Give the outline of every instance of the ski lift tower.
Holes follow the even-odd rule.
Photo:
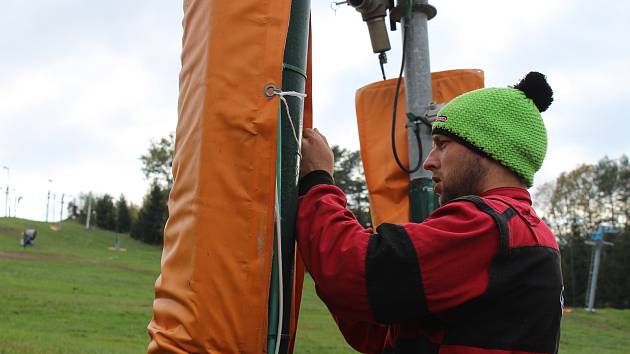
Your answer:
[[[615,234],[620,231],[612,227],[603,226],[599,226],[597,230],[591,233],[592,239],[593,240],[585,241],[586,244],[592,245],[593,248],[591,262],[591,266],[589,274],[588,285],[586,296],[586,309],[589,313],[594,311],[594,306],[597,283],[602,248],[605,246],[613,246],[613,243],[604,240],[604,236],[608,234]]]

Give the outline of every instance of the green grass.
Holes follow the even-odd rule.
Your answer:
[[[338,329],[334,321],[324,305],[315,293],[314,283],[310,277],[306,275],[304,283],[302,301],[300,307],[300,316],[298,322],[298,329],[294,353],[298,354],[307,353],[356,353],[345,341]]]
[[[153,293],[153,284],[159,272],[161,251],[159,247],[148,246],[131,239],[126,235],[121,235],[122,245],[128,252],[113,252],[107,249],[114,244],[116,234],[98,229],[86,230],[80,225],[65,222],[59,232],[49,230],[47,224],[18,219],[0,219],[0,353],[145,353],[148,340],[146,327],[150,319]],[[38,232],[34,247],[20,248],[19,242],[23,228],[36,228]]]
[[[630,310],[600,309],[593,313],[589,313],[582,309],[574,309],[572,312],[564,314],[561,331],[561,340],[560,353],[576,353],[580,354],[592,353],[601,354],[624,353],[630,352]]]
[[[0,218],[0,354],[31,353],[144,353],[149,340],[146,327],[152,316],[153,285],[159,273],[161,248],[142,244],[121,234],[122,246],[128,251],[119,253],[108,250],[114,243],[116,234],[98,229],[86,230],[80,225],[65,222],[60,231],[50,231],[47,224],[12,218]],[[630,347],[630,310],[603,309],[591,314],[578,309],[564,315],[562,327],[561,353],[626,353]],[[325,307],[316,296],[312,280],[308,276],[305,280],[295,353],[354,353],[352,349],[346,344]],[[37,228],[36,246],[24,249],[18,245],[24,228]]]

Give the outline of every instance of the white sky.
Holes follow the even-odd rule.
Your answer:
[[[59,218],[60,196],[65,193],[65,202],[82,192],[107,193],[117,198],[121,193],[138,205],[149,186],[141,174],[139,156],[146,152],[150,142],[174,131],[177,120],[178,77],[180,67],[182,6],[181,1],[163,0],[89,2],[68,0],[24,1],[3,1],[0,13],[0,164],[9,168],[0,170],[0,216],[4,216],[4,189],[9,181],[11,211],[15,205],[15,196],[23,196],[18,208],[18,217],[44,220],[46,211],[46,194],[49,189],[56,195],[55,219]],[[626,119],[630,98],[630,23],[625,16],[630,10],[630,2],[617,0],[598,4],[591,1],[554,0],[506,1],[433,0],[439,15],[429,23],[432,71],[462,68],[479,68],[486,72],[486,86],[505,86],[515,84],[527,71],[536,70],[545,73],[555,93],[555,101],[543,116],[549,132],[549,148],[546,161],[535,180],[538,185],[583,162],[592,163],[605,155],[615,158],[630,151],[629,124]],[[313,0],[314,82],[314,122],[333,144],[358,150],[358,138],[354,108],[355,89],[380,79],[378,60],[372,53],[365,24],[353,9],[343,6],[336,13],[331,10],[329,0]],[[400,61],[400,31],[389,34],[393,46],[386,69],[389,78],[398,73]]]

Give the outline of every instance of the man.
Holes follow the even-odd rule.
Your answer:
[[[361,226],[347,209],[345,195],[333,182],[333,156],[325,138],[316,130],[304,131],[297,228],[298,246],[306,266],[315,282],[318,294],[328,307],[348,343],[362,353],[557,353],[562,310],[562,282],[558,246],[552,233],[532,209],[530,196],[526,188],[532,186],[534,173],[541,167],[546,152],[547,135],[540,113],[552,103],[552,91],[541,73],[529,73],[515,88],[486,88],[467,93],[456,98],[443,108],[433,124],[433,148],[422,167],[432,172],[435,188],[442,205],[420,224],[382,224],[374,232]]]

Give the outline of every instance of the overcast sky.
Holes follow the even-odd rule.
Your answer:
[[[121,193],[138,205],[147,190],[148,183],[141,174],[139,156],[145,153],[151,141],[174,131],[177,121],[177,106],[183,14],[181,1],[144,0],[99,2],[62,0],[30,1],[3,1],[0,15],[0,159],[0,180],[0,216],[4,216],[4,189],[9,181],[11,210],[15,205],[15,196],[23,196],[18,208],[18,217],[44,220],[46,213],[46,194],[49,189],[56,196],[55,219],[59,218],[61,194],[65,194],[65,202],[82,192],[107,193],[117,198]],[[433,0],[439,15],[428,24],[432,71],[462,68],[479,68],[486,72],[486,86],[505,86],[515,84],[527,71],[536,70],[545,73],[555,93],[555,101],[543,116],[549,132],[548,157],[534,182],[539,185],[582,163],[593,163],[605,155],[615,158],[630,151],[628,108],[630,101],[630,20],[630,2],[617,0],[602,3],[580,0],[482,1],[456,0]],[[313,0],[314,122],[328,137],[330,143],[358,150],[358,138],[354,108],[354,94],[358,88],[380,79],[378,60],[372,53],[366,27],[358,13],[345,5],[333,13],[329,0]],[[393,49],[389,54],[388,78],[398,73],[400,62],[400,32],[389,33]]]

